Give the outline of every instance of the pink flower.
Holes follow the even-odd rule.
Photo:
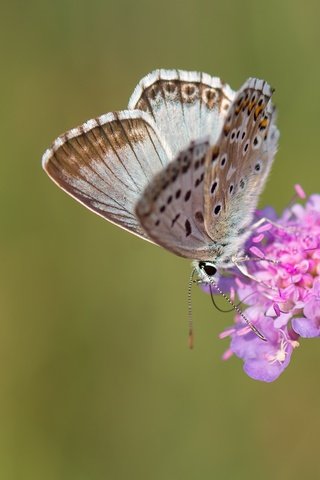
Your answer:
[[[233,353],[244,361],[244,372],[254,379],[269,382],[274,381],[289,364],[293,351],[298,345],[299,336],[307,338],[320,336],[320,195],[311,195],[304,205],[296,204],[285,210],[278,219],[270,208],[256,213],[257,219],[264,217],[271,219],[254,231],[245,249],[247,253],[255,258],[244,263],[252,279],[241,274],[234,268],[227,284],[222,277],[219,285],[235,292],[242,303],[241,307],[244,314],[265,337],[268,341],[263,341],[252,332],[239,315],[235,316],[235,325],[221,334],[221,338],[231,337],[231,344],[223,358],[228,359]],[[301,186],[295,186],[300,198],[304,196]]]

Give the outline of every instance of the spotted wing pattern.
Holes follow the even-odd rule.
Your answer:
[[[205,227],[208,234],[213,240],[224,246],[224,256],[233,255],[238,252],[249,233],[248,229],[261,192],[264,186],[276,152],[279,134],[275,124],[275,111],[271,101],[272,90],[266,82],[256,79],[248,79],[237,95],[231,107],[223,127],[220,138],[216,145],[210,148],[206,161],[206,173],[204,183],[205,194],[204,215]]]
[[[129,101],[129,109],[140,109],[150,114],[162,135],[168,144],[174,156],[189,146],[190,142],[198,139],[209,138],[210,144],[214,144],[219,136],[230,106],[235,96],[235,92],[226,84],[216,77],[212,77],[205,73],[176,70],[162,70],[154,71],[142,79],[137,86]]]
[[[188,148],[180,152],[174,161],[169,164],[164,171],[160,172],[148,186],[137,204],[136,213],[143,228],[154,241],[178,255],[193,259],[208,259],[209,253],[209,245],[213,243],[205,231],[204,222],[204,202],[203,187],[205,172],[205,161],[207,152],[209,148],[209,141],[192,142]]]
[[[43,157],[43,168],[56,184],[88,208],[101,216],[141,237],[148,239],[148,236],[137,219],[134,211],[136,203],[147,185],[151,182],[155,175],[165,167],[172,158],[172,154],[149,115],[140,111],[125,111],[117,113],[110,113],[89,121],[57,138],[51,147],[45,153]]]

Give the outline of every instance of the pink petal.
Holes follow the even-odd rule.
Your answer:
[[[264,239],[264,235],[265,234],[261,233],[260,234],[252,238],[252,242],[255,243],[259,243]]]
[[[297,194],[301,199],[305,199],[306,197],[306,195],[303,189],[300,184],[295,184],[294,187]]]
[[[229,349],[225,351],[222,356],[222,360],[226,361],[227,360],[233,355],[233,353],[231,349]]]
[[[219,338],[222,339],[223,339],[231,335],[235,332],[235,328],[231,328],[226,330],[225,330],[219,334]]]

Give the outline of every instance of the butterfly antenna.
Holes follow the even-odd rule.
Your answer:
[[[229,313],[233,311],[234,311],[234,307],[232,307],[229,309],[223,309],[220,307],[219,307],[214,298],[214,294],[211,287],[211,284],[209,284],[210,294],[211,299],[212,303],[216,309],[222,313]],[[254,292],[249,293],[249,294],[236,304],[239,308],[249,297],[254,295],[256,293]]]
[[[213,305],[216,309],[222,313],[228,313],[232,311],[234,311],[234,309],[233,307],[229,309],[223,309],[218,306],[214,298],[214,295],[212,289],[211,284],[209,284],[210,294],[211,300]],[[239,302],[238,307],[241,303],[243,302]]]
[[[187,296],[188,306],[188,345],[190,349],[193,349],[194,343],[193,323],[192,316],[192,288],[194,281],[194,275],[196,271],[195,267],[192,271],[189,279]]]
[[[267,341],[267,340],[264,336],[249,320],[243,313],[239,307],[235,304],[232,301],[219,287],[216,283],[211,282],[209,285],[210,291],[212,294],[212,289],[211,285],[213,285],[215,288],[222,296],[233,308],[241,317],[255,334],[263,341]]]

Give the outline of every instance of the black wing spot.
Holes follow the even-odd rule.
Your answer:
[[[191,195],[191,190],[188,190],[185,195],[184,199],[186,202],[190,199]]]
[[[211,194],[213,194],[216,189],[217,185],[217,183],[215,180],[212,184],[211,189]]]
[[[245,183],[244,179],[241,179],[239,184],[241,189],[244,189],[245,185]]]
[[[163,205],[160,207],[160,212],[163,213],[165,211],[166,207],[167,206]]]
[[[232,194],[234,187],[234,186],[232,183],[229,188],[229,193]]]
[[[158,218],[155,223],[155,226],[159,226],[160,222],[160,221]]]
[[[180,197],[181,193],[181,189],[178,189],[175,194],[175,198],[178,199]]]
[[[172,195],[170,195],[167,200],[167,204],[169,205],[172,201]]]
[[[254,167],[257,172],[259,172],[261,168],[261,167],[260,163],[256,163],[255,167]]]
[[[189,220],[188,219],[185,221],[185,225],[186,237],[188,237],[192,232],[191,224]]]
[[[221,209],[221,205],[219,203],[214,209],[214,214],[217,215],[219,214]]]

